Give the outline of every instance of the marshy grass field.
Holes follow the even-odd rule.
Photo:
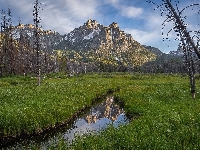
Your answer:
[[[134,73],[130,74],[126,73],[96,73],[92,74],[86,74],[70,77],[63,74],[55,74],[43,77],[41,86],[37,86],[37,79],[29,77],[17,76],[0,78],[0,140],[4,137],[16,137],[23,133],[28,134],[39,134],[48,129],[60,124],[64,123],[71,118],[73,114],[86,107],[89,107],[95,99],[105,94],[111,90],[116,90],[113,94],[115,98],[123,104],[125,112],[134,118],[130,123],[117,128],[111,126],[97,134],[91,134],[78,137],[74,143],[69,146],[62,139],[55,145],[50,146],[49,149],[109,149],[193,149],[200,149],[200,88],[199,79],[196,80],[197,91],[196,98],[192,99],[190,92],[189,78],[185,75],[167,74],[140,74]],[[32,144],[30,149],[41,149],[37,144]],[[137,118],[133,117],[137,114]],[[27,147],[21,148],[26,149]]]

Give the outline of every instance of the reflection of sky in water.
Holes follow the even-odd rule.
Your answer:
[[[105,101],[100,104],[95,106],[90,109],[90,112],[83,117],[82,118],[78,118],[74,123],[72,128],[68,130],[64,133],[64,139],[66,139],[70,142],[73,140],[76,135],[81,135],[86,134],[92,132],[97,132],[101,130],[101,129],[105,129],[109,124],[111,124],[115,127],[118,127],[121,123],[121,125],[127,123],[128,121],[128,120],[125,115],[123,109],[122,109],[112,101],[115,99],[111,96],[107,96]]]
[[[129,121],[125,115],[124,111],[117,105],[113,102],[114,99],[111,95],[110,97],[106,97],[106,100],[100,104],[97,105],[92,107],[89,112],[82,117],[79,118],[74,121],[74,123],[70,129],[69,128],[63,131],[62,129],[61,133],[59,130],[59,134],[53,134],[47,138],[43,138],[37,142],[40,146],[39,145],[40,149],[48,149],[49,146],[54,145],[59,142],[60,138],[63,138],[70,143],[71,143],[75,136],[77,135],[81,135],[89,133],[94,132],[96,133],[102,129],[107,129],[105,128],[109,125],[107,124],[111,124],[115,127],[128,123]],[[21,147],[25,145],[26,148],[28,144],[28,140],[27,139],[27,144],[19,143],[11,148],[16,147],[13,149],[22,149]]]
[[[128,119],[126,117],[124,113],[120,113],[122,114],[119,114],[115,121],[111,121],[111,120],[105,117],[98,120],[94,123],[88,123],[85,119],[85,117],[77,119],[74,123],[74,124],[71,129],[69,129],[63,134],[63,138],[69,142],[69,145],[75,137],[77,135],[81,135],[93,132],[97,132],[96,133],[102,129],[104,129],[110,124],[111,124],[115,127],[119,127],[117,126],[122,125],[128,123]],[[41,149],[47,149],[47,147],[56,143],[59,142],[59,138],[55,136],[48,140],[49,141],[42,144],[41,145]]]
[[[108,124],[112,124],[114,127],[118,127],[120,125],[124,125],[122,124],[128,123],[128,121],[124,113],[121,114],[120,113],[115,121],[111,121],[110,119],[106,118],[102,118],[96,121],[96,123],[90,123],[92,124],[87,123],[85,119],[81,118],[80,118],[77,120],[72,128],[65,132],[64,137],[64,139],[68,139],[69,143],[73,138],[74,140],[75,135],[81,135],[91,132],[97,132],[101,130],[101,129],[105,129],[108,125]]]

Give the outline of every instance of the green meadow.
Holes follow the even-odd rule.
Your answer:
[[[126,149],[200,149],[200,89],[199,78],[196,82],[197,86],[197,91],[196,98],[192,99],[190,93],[189,79],[186,75],[164,74],[148,74],[108,73],[103,73],[101,74],[88,74],[71,77],[68,77],[62,74],[55,74],[50,76],[46,76],[42,81],[41,86],[37,86],[37,79],[35,78],[18,76],[1,78],[0,83],[0,136],[16,136],[22,133],[32,134],[41,132],[46,129],[67,121],[73,114],[85,107],[91,106],[93,100],[101,96],[110,90],[115,90],[114,97],[119,103],[123,103],[125,112],[132,117],[132,121],[128,124],[115,128],[111,126],[107,129],[102,131],[98,134],[85,135],[81,137],[77,137],[76,141],[69,147],[62,139],[56,145],[52,145],[49,149]],[[39,146],[32,145],[32,149],[40,149]]]

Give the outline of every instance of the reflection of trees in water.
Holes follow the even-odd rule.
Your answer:
[[[101,119],[102,118],[107,118],[112,121],[115,121],[120,114],[124,112],[123,111],[118,105],[114,104],[113,99],[114,101],[114,97],[112,96],[108,96],[110,97],[106,97],[106,101],[105,101],[99,105],[92,108],[90,112],[84,119],[86,122],[90,124],[91,123],[96,123],[96,121]]]

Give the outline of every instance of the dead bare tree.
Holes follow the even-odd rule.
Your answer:
[[[193,31],[194,34],[195,33],[192,37],[190,34],[192,31],[188,31],[187,26],[187,25],[185,22],[187,16],[184,16],[183,12],[188,8],[191,7],[195,7],[199,8],[200,4],[192,4],[186,7],[181,10],[179,10],[179,5],[178,7],[179,1],[177,0],[173,1],[176,3],[176,10],[172,4],[172,0],[162,0],[162,4],[161,5],[157,5],[157,4],[150,0],[146,2],[155,4],[160,10],[161,12],[161,16],[166,15],[166,18],[162,25],[163,25],[163,30],[166,24],[167,23],[172,22],[173,24],[173,28],[166,34],[168,35],[172,30],[176,32],[177,33],[177,37],[176,40],[179,40],[184,54],[185,61],[188,67],[188,71],[190,80],[191,92],[193,98],[195,98],[196,89],[195,84],[195,60],[196,58],[194,54],[195,53],[199,60],[200,58],[200,50],[199,45],[200,37],[199,39],[200,31]],[[198,12],[199,15],[200,13],[200,9],[198,10],[197,8]],[[196,40],[196,44],[195,42]]]
[[[7,31],[8,27],[8,21],[6,12],[3,9],[1,14],[2,16],[1,20],[2,18],[1,27],[1,43],[2,41],[1,50],[1,72],[2,76],[4,72],[5,75],[8,71],[8,60],[7,62],[8,58],[7,54],[8,52],[7,48],[8,46],[8,35],[7,33],[8,29]]]
[[[5,74],[13,74],[14,72],[14,59],[13,59],[15,51],[14,53],[13,49],[14,51],[13,45],[14,47],[13,42],[14,44],[13,40],[12,35],[13,37],[12,31],[11,10],[9,6],[7,14],[3,9],[1,15],[2,15],[1,30],[1,47],[0,51],[1,59],[0,63],[1,69],[1,75],[2,77],[3,73]]]
[[[8,59],[9,74],[15,74],[15,65],[16,49],[14,45],[13,35],[12,28],[12,22],[11,17],[12,19],[11,10],[9,6],[8,10],[7,15],[8,13],[7,26],[6,33],[8,38],[7,41],[8,39],[7,43],[8,41],[7,47],[8,45],[7,49],[8,47],[8,57],[7,61]]]
[[[0,63],[1,71],[1,76],[3,76],[3,71],[5,67],[5,55],[4,57],[5,53],[5,33],[4,32],[6,28],[6,19],[7,21],[6,16],[6,12],[3,10],[2,9],[1,16],[2,16],[1,19],[2,23],[1,21],[1,50],[0,48],[1,52],[0,50],[1,54],[0,52],[1,56],[1,65]]]
[[[42,3],[38,1],[40,0],[35,0],[34,5],[33,15],[33,19],[35,27],[34,36],[35,36],[34,39],[35,40],[33,49],[36,51],[36,70],[38,78],[38,86],[40,86],[41,82],[41,73],[40,58],[41,49],[40,36],[40,32],[41,24],[40,26],[41,20],[41,19],[39,15],[39,10],[40,6],[38,6],[42,4]]]

